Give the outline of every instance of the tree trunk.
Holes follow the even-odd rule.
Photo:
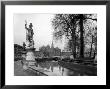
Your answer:
[[[92,42],[91,44],[90,55],[89,57],[91,58],[92,50]]]
[[[76,47],[75,34],[75,29],[73,29],[72,32],[72,50],[74,58],[76,58]]]
[[[80,27],[80,46],[81,44],[80,49],[80,57],[83,58],[84,58],[84,41],[83,32],[84,34],[83,29],[83,14],[80,14],[80,23],[79,21]]]
[[[73,58],[76,58],[76,36],[74,36],[74,53],[75,57]]]
[[[93,38],[93,34],[92,36],[92,40],[90,52],[90,57],[91,59],[92,50]]]
[[[95,59],[96,54],[94,50],[94,54],[93,59]]]

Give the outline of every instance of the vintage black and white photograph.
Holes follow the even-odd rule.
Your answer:
[[[97,14],[95,13],[86,14],[86,13],[79,14],[55,13],[57,14],[45,13],[16,13],[13,15],[13,19],[14,45],[13,43],[14,49],[14,76],[97,76]]]

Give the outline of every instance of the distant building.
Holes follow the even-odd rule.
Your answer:
[[[43,53],[39,51],[35,51],[35,57],[44,57],[44,54]]]
[[[68,52],[61,52],[61,56],[65,57],[63,58],[67,57],[71,57],[72,53],[73,52],[66,51]]]
[[[61,53],[61,49],[60,49],[57,47],[55,48],[53,43],[53,41],[49,50],[49,53],[50,57],[55,56],[60,56],[64,58],[66,57],[73,58],[72,52],[71,51],[63,50]]]
[[[50,57],[57,56],[61,56],[61,48],[60,50],[57,46],[55,49],[53,42],[53,40],[51,46],[49,50],[49,55]]]
[[[39,52],[42,52],[44,57],[48,57],[59,56],[61,55],[61,49],[57,48],[59,47],[54,47],[53,40],[51,46],[47,45],[48,46],[43,46],[39,48]],[[36,54],[38,53],[35,54],[38,55],[40,53]]]

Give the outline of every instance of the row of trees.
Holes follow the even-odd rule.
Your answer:
[[[47,46],[43,46],[39,48],[39,51],[43,53],[45,57],[48,56],[49,56],[49,51],[47,50],[51,48],[50,47],[48,44]]]
[[[97,15],[95,14],[56,14],[53,20],[52,21],[52,25],[54,29],[54,36],[55,40],[60,40],[65,36],[68,41],[67,46],[68,49],[72,51],[74,58],[79,57],[84,58],[86,53],[88,52],[89,53],[89,57],[95,57],[95,56],[97,53]]]

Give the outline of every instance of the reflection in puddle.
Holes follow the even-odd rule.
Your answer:
[[[58,64],[58,62],[54,61],[44,61],[46,62],[42,62],[36,63],[36,67],[38,68],[42,68],[43,70],[48,71],[51,75],[60,76],[84,76],[84,74],[79,73],[79,72],[68,69],[63,67]]]

